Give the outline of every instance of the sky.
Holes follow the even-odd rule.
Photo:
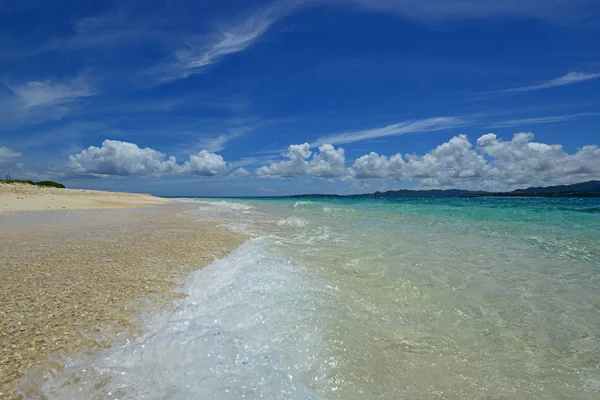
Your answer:
[[[575,183],[600,178],[600,3],[595,0],[285,0],[274,1],[234,0],[111,0],[105,1],[23,0],[0,3],[0,175],[16,179],[57,180],[72,188],[140,192],[169,196],[265,196],[310,193],[352,194],[397,189],[463,188],[499,191],[532,186]]]

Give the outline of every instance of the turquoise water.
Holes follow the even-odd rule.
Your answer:
[[[599,399],[600,393],[600,201],[591,199],[302,199],[196,199],[192,218],[213,220],[253,238],[230,256],[189,276],[184,289],[188,295],[171,314],[151,317],[147,334],[126,346],[91,359],[73,360],[66,372],[43,384],[49,398],[172,399],[553,399]]]

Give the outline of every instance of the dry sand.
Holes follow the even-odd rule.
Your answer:
[[[186,274],[208,264],[216,257],[222,257],[241,244],[244,238],[218,226],[216,222],[196,221],[186,213],[193,205],[175,202],[166,203],[161,199],[143,196],[141,203],[136,203],[141,195],[107,194],[86,191],[81,195],[46,189],[40,195],[36,188],[27,209],[61,206],[61,211],[9,212],[0,215],[0,398],[19,398],[14,389],[33,366],[47,362],[49,355],[68,357],[81,351],[92,352],[108,347],[140,332],[135,317],[141,312],[169,306],[178,295],[174,290]],[[129,207],[142,204],[146,208],[116,209],[62,210],[72,204],[76,207],[96,205],[100,207]],[[4,203],[10,196],[4,188],[0,204],[13,204],[14,200]],[[18,189],[12,188],[12,196],[24,196]],[[148,207],[152,202],[165,203]],[[47,203],[40,199],[48,196]]]
[[[140,207],[166,203],[170,200],[155,197],[145,194],[138,194],[84,190],[62,189],[47,187],[40,187],[32,185],[15,183],[8,184],[0,182],[0,212],[23,211],[55,210],[68,209],[73,210],[107,208],[123,208]]]

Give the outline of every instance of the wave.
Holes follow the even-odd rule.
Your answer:
[[[297,201],[293,206],[294,209],[315,209],[319,208],[319,205],[317,203],[310,201]]]
[[[254,207],[244,203],[239,202],[219,201],[217,202],[210,202],[214,205],[220,207],[227,208],[233,210],[250,210],[256,207]]]
[[[322,301],[318,283],[301,267],[265,251],[265,239],[254,239],[247,242],[228,257],[189,275],[184,288],[187,297],[180,301],[172,313],[155,316],[147,333],[127,345],[87,359],[69,361],[63,370],[50,379],[28,382],[29,387],[37,385],[48,399],[131,398],[158,398],[181,399],[210,398],[221,399],[258,398],[285,399],[316,399],[317,395],[309,389],[301,377],[311,370],[322,367],[321,362],[317,362],[317,355],[321,348],[323,323],[315,313]]]
[[[352,208],[340,208],[324,207],[323,210],[323,212],[330,214],[341,214],[352,213],[356,212],[356,210]]]
[[[574,209],[572,210],[576,212],[587,213],[591,213],[593,214],[600,213],[600,207],[590,207],[588,208],[584,208]]]
[[[285,219],[281,219],[276,223],[280,226],[287,226],[299,228],[307,225],[311,222],[307,220],[306,219],[293,216],[294,217],[283,218]]]
[[[555,206],[553,207],[545,207],[532,210],[532,211],[541,213],[550,211],[569,212],[582,213],[595,214],[600,213],[600,206],[584,207],[560,206]]]

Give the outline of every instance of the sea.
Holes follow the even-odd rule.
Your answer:
[[[188,276],[182,289],[186,295],[171,311],[146,316],[146,333],[130,342],[94,356],[70,360],[65,369],[39,383],[47,399],[567,399],[600,399],[600,199],[432,198],[391,199],[306,197],[266,199],[184,199],[195,204],[188,217],[214,221],[250,237],[237,251]]]

